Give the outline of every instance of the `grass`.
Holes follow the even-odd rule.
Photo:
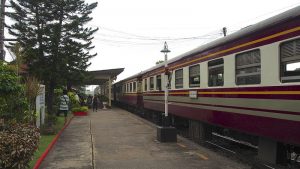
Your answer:
[[[41,135],[41,136],[38,149],[36,151],[34,154],[33,159],[29,164],[29,168],[33,168],[36,162],[44,152],[47,148],[48,146],[52,141],[56,135]],[[64,118],[63,116],[59,116],[58,118],[57,116],[57,122],[54,127],[54,128],[57,134],[63,127],[64,125]],[[69,117],[68,118],[69,120]]]
[[[38,148],[34,154],[33,160],[29,163],[30,168],[33,168],[36,162],[46,149],[51,142],[55,136],[56,135],[42,135],[40,139],[39,147]]]

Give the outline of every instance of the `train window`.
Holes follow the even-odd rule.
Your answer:
[[[139,81],[137,83],[137,93],[141,93],[142,91],[142,83],[143,82]]]
[[[208,86],[223,86],[224,82],[224,60],[222,59],[216,59],[218,60],[209,61],[208,64],[208,74],[209,72],[208,81]]]
[[[281,44],[280,49],[280,61],[281,73],[280,71],[281,77],[281,82],[285,83],[288,82],[300,82],[300,39],[296,39],[296,40],[289,41]]]
[[[176,70],[175,73],[175,88],[182,88],[183,86],[183,69],[178,69],[180,70]]]
[[[159,90],[159,92],[162,88],[161,79],[161,75],[157,75],[156,78],[156,90]]]
[[[147,91],[147,79],[144,79],[144,91]]]
[[[236,84],[239,85],[256,84],[260,84],[261,80],[261,59],[260,52],[257,48],[256,50],[254,50],[246,52],[239,54],[236,55]]]
[[[136,82],[133,82],[133,92],[136,92]]]
[[[199,87],[200,85],[200,65],[193,65],[195,66],[190,66],[189,69],[189,86],[192,87]]]
[[[154,77],[150,77],[150,90],[154,90]]]
[[[130,92],[134,91],[133,90],[133,83],[130,83]]]

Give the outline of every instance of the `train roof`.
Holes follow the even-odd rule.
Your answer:
[[[270,27],[277,25],[278,23],[282,23],[284,22],[300,16],[300,6],[298,6],[294,8],[272,17],[257,23],[253,25],[248,26],[236,32],[224,37],[211,42],[204,45],[202,45],[192,50],[182,54],[169,60],[168,59],[168,64],[175,62],[187,57],[200,53],[205,51],[219,46],[226,43],[231,42],[240,38]],[[159,64],[134,75],[124,79],[123,81],[132,79],[151,71],[164,66],[164,62]]]

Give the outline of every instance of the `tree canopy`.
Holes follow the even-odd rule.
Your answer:
[[[89,52],[95,47],[92,44],[93,35],[99,28],[86,27],[86,23],[92,20],[91,13],[97,7],[97,3],[93,3],[89,4],[84,2],[84,0],[57,0],[53,1],[45,0],[9,0],[10,4],[14,11],[14,12],[7,15],[14,20],[13,24],[8,26],[9,33],[17,38],[21,46],[25,62],[29,68],[29,72],[34,75],[46,84],[48,109],[50,112],[52,109],[52,99],[54,88],[58,85],[63,85],[70,84],[81,81],[85,76],[86,69],[90,64],[88,60],[97,55]]]

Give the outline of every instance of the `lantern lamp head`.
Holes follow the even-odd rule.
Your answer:
[[[165,42],[164,44],[164,48],[160,51],[165,54],[166,54],[170,52],[171,52],[168,48],[167,42]]]

